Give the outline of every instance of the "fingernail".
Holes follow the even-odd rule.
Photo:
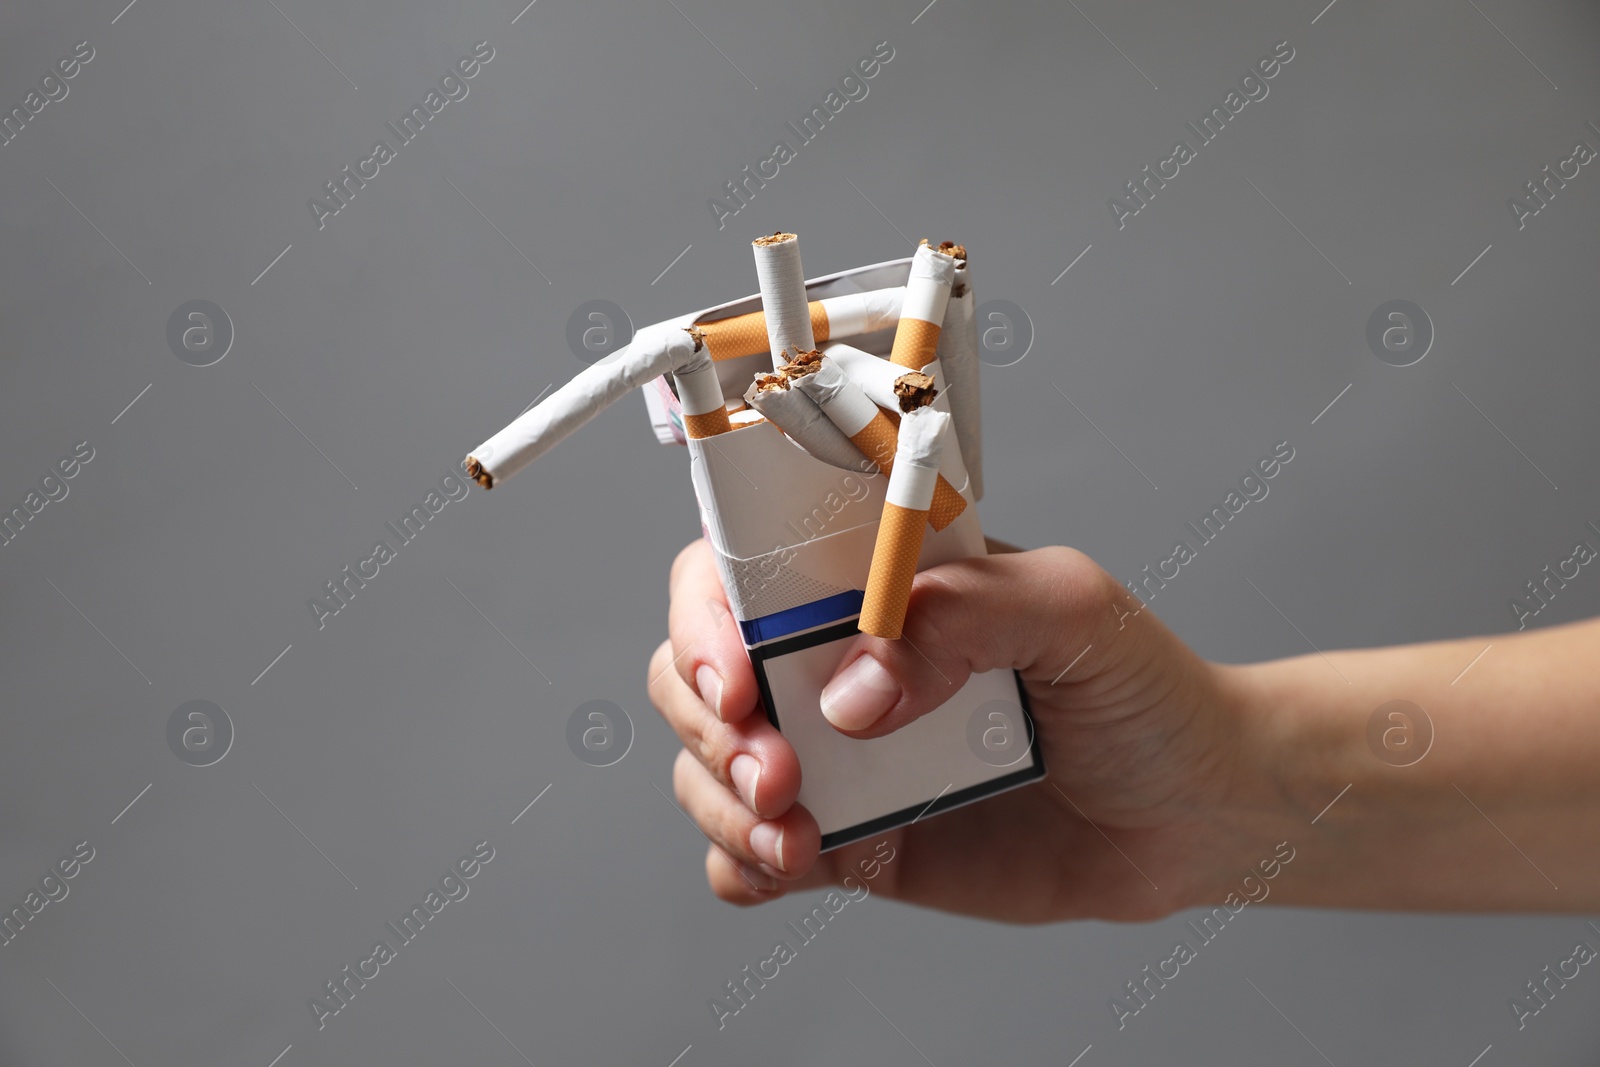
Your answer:
[[[870,655],[862,654],[830,681],[820,695],[821,710],[826,719],[839,729],[853,731],[863,730],[879,720],[900,699],[899,687],[890,674]]]
[[[780,871],[786,871],[783,855],[784,829],[780,824],[771,821],[758,823],[750,832],[749,843],[751,850],[766,864]]]
[[[757,810],[756,804],[757,790],[762,767],[759,761],[749,754],[742,753],[734,757],[729,767],[729,774],[741,798],[752,811]]]
[[[714,669],[708,665],[700,665],[695,674],[698,691],[703,700],[720,720],[721,714],[720,702],[722,693],[722,682],[720,677]]]
[[[735,860],[736,867],[747,882],[757,889],[767,891],[776,890],[779,886],[779,881],[764,872]]]

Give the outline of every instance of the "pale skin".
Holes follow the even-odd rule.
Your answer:
[[[758,904],[794,891],[839,883],[886,838],[897,855],[873,882],[873,892],[927,907],[1005,921],[1150,920],[1193,906],[1220,904],[1285,841],[1295,855],[1276,875],[1267,903],[1394,910],[1593,913],[1600,904],[1600,620],[1507,635],[1311,655],[1248,665],[1221,665],[1201,659],[1089,557],[1062,547],[1022,552],[992,541],[989,555],[931,568],[917,575],[902,641],[857,637],[824,697],[825,714],[849,736],[888,735],[939,705],[974,672],[1015,668],[1027,687],[1048,776],[1040,782],[820,856],[817,822],[796,800],[803,771],[792,748],[761,712],[756,684],[706,543],[697,540],[680,553],[671,575],[670,635],[650,660],[650,698],[685,744],[673,768],[677,800],[710,839],[705,868],[712,891],[732,904]],[[1407,767],[1380,760],[1368,740],[1368,720],[1379,706],[1400,698],[1422,707],[1434,726],[1427,754]]]

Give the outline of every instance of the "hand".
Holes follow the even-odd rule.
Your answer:
[[[1237,769],[1241,720],[1227,671],[1198,658],[1094,562],[1066,547],[1020,552],[992,543],[990,555],[931,568],[917,575],[902,641],[858,637],[823,696],[824,715],[846,734],[867,739],[894,732],[938,706],[975,672],[1014,667],[1025,681],[1048,779],[819,856],[818,823],[797,801],[802,771],[795,752],[759,710],[757,685],[706,543],[697,540],[678,556],[671,575],[670,639],[658,648],[649,667],[651,699],[684,742],[673,772],[678,801],[712,841],[705,865],[712,890],[730,903],[759,903],[795,889],[840,882],[886,838],[896,857],[871,884],[876,892],[926,906],[1003,920],[1039,922],[1072,918],[1149,919],[1222,895],[1276,840],[1252,813],[1271,804]]]

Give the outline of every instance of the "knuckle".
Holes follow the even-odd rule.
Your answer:
[[[1123,588],[1113,577],[1081,550],[1065,546],[1051,546],[1028,553],[1044,566],[1046,579],[1044,588],[1047,608],[1069,614],[1097,614],[1118,600]]]

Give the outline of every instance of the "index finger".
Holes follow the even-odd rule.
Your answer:
[[[669,633],[674,655],[673,667],[684,680],[724,722],[735,722],[747,717],[757,704],[759,692],[753,670],[743,645],[740,629],[731,612],[709,544],[703,538],[688,545],[673,562],[670,580]]]

